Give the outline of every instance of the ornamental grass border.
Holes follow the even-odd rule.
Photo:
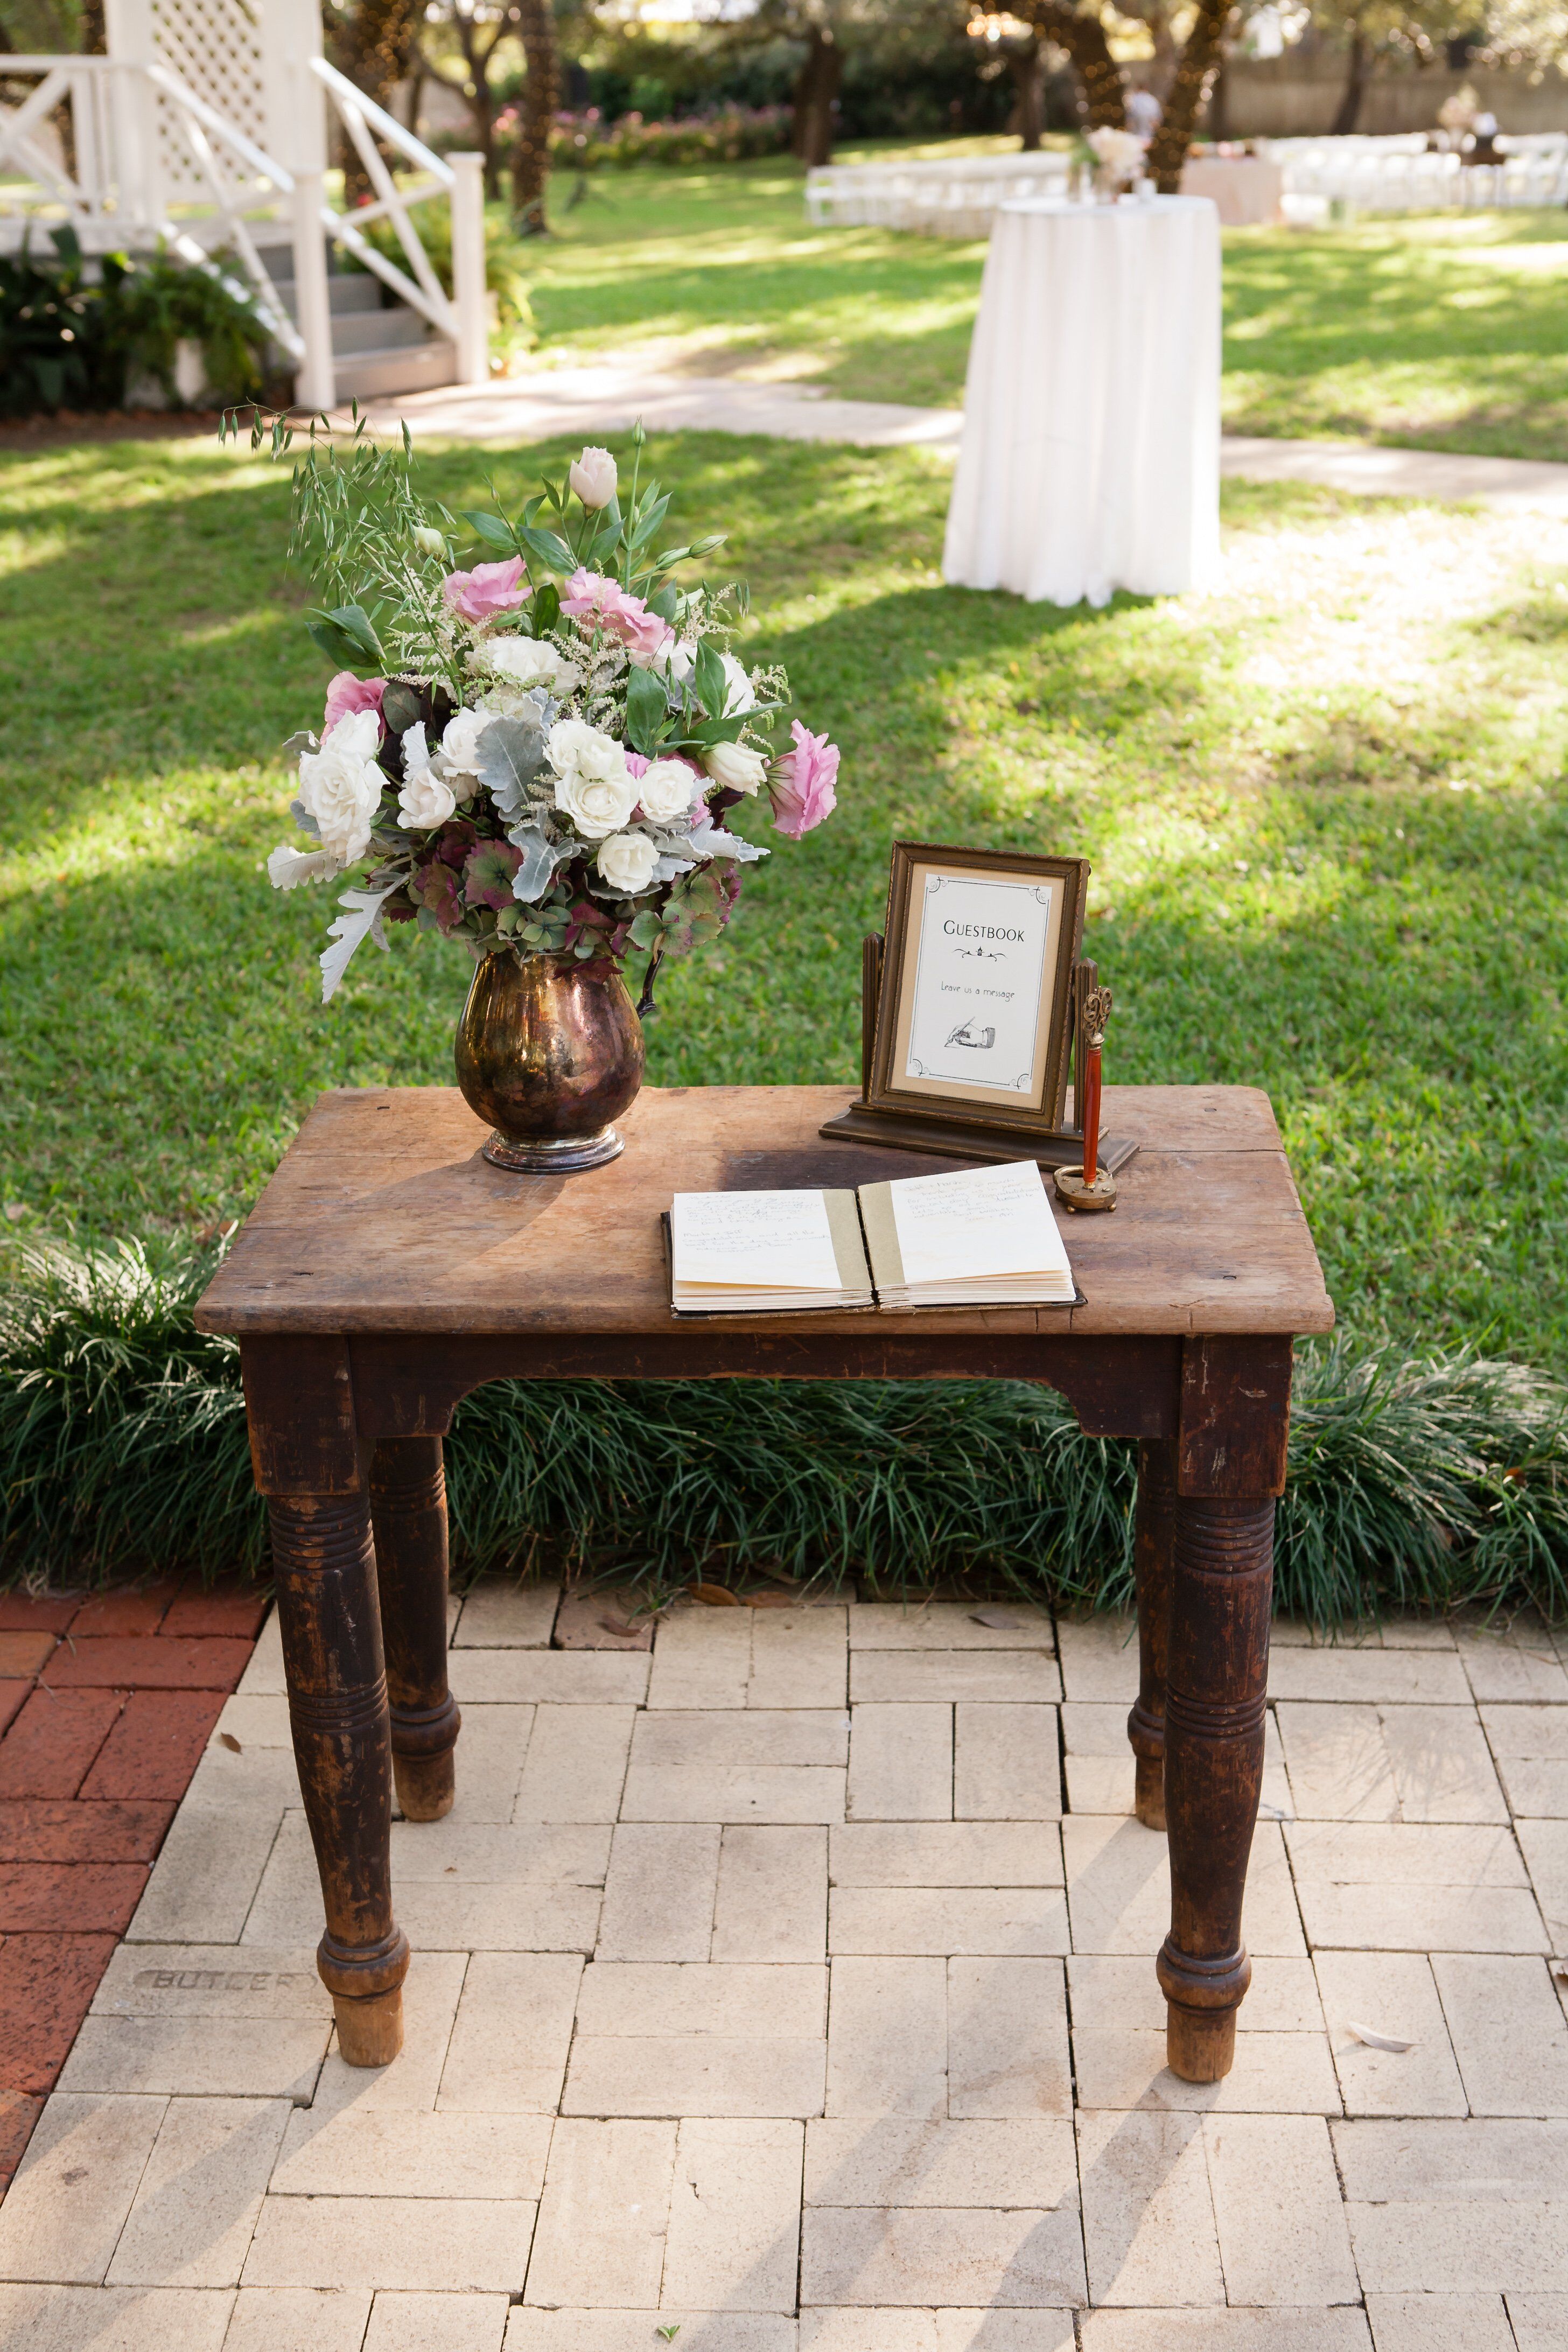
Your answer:
[[[1110,1610],[1129,1602],[1135,1447],[1084,1434],[1053,1391],[1013,1381],[495,1382],[460,1403],[447,1446],[455,1569],[463,1580],[489,1570],[639,1580],[654,1602],[692,1580],[731,1583],[764,1574],[895,1595],[944,1586]],[[190,1311],[217,1264],[222,1245],[122,1242],[107,1248],[36,1247],[11,1251],[0,1284],[0,1583],[98,1585],[153,1571],[268,1574],[265,1512],[252,1488],[236,1343],[195,1331]],[[1568,1388],[1542,1372],[1466,1349],[1431,1353],[1339,1335],[1297,1349],[1289,1482],[1278,1517],[1276,1606],[1324,1627],[1399,1608],[1442,1612],[1467,1604],[1568,1614]]]

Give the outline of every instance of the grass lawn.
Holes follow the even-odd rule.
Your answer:
[[[1355,1324],[1428,1339],[1462,1335],[1568,1370],[1568,1070],[1563,657],[1568,586],[1556,526],[1279,488],[1226,489],[1228,578],[1219,596],[1068,612],[942,588],[934,573],[950,477],[930,456],[689,436],[651,450],[693,529],[727,521],[763,621],[747,650],[787,660],[805,716],[844,745],[841,814],[763,866],[721,950],[669,975],[649,1045],[655,1081],[849,1079],[857,1066],[859,936],[879,919],[890,839],[901,835],[1088,853],[1096,866],[1089,939],[1118,998],[1110,1059],[1114,1078],[1260,1083],[1272,1092],[1334,1292]],[[260,862],[286,832],[290,780],[276,745],[320,712],[324,674],[281,577],[286,477],[207,443],[119,444],[0,457],[0,1191],[14,1233],[197,1229],[247,1206],[320,1086],[445,1081],[468,968],[459,948],[400,931],[388,957],[363,950],[332,1008],[319,1007],[314,960],[331,908],[322,893],[272,894]],[[487,469],[521,493],[537,460],[457,452],[426,461],[433,493],[473,504]]]
[[[942,404],[960,399],[985,247],[861,228],[816,228],[805,219],[800,171],[781,158],[715,170],[599,172],[571,210],[563,189],[553,203],[554,240],[540,250],[532,293],[546,358],[616,349],[700,372],[805,377],[848,395]],[[1558,212],[1384,220],[1327,232],[1238,231],[1226,236],[1226,423],[1235,431],[1290,436],[1345,436],[1488,454],[1568,458],[1568,215]]]

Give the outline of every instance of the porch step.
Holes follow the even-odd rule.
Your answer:
[[[360,401],[455,384],[458,381],[456,346],[446,339],[432,335],[422,344],[383,350],[372,350],[337,358],[334,372],[339,403],[356,398]]]
[[[435,334],[422,316],[405,303],[384,304],[382,283],[370,272],[331,269],[328,277],[336,383],[339,400],[373,398],[445,386],[457,382],[455,345]],[[292,319],[298,315],[291,249],[279,247],[265,248],[264,257],[280,302]]]

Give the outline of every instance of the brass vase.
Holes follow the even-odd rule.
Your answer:
[[[619,971],[607,961],[584,961],[566,955],[521,956],[497,950],[479,961],[457,1034],[455,1052],[458,1083],[470,1108],[494,1129],[482,1152],[493,1164],[515,1171],[561,1172],[593,1168],[618,1156],[625,1147],[612,1122],[635,1100],[642,1081],[646,1057],[641,1024]]]

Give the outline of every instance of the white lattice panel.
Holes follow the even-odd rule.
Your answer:
[[[265,146],[267,134],[266,83],[261,14],[265,0],[151,0],[152,36],[158,58],[195,92],[258,144]],[[174,110],[161,101],[158,111],[159,162],[166,187],[174,197],[206,195],[207,188]]]

